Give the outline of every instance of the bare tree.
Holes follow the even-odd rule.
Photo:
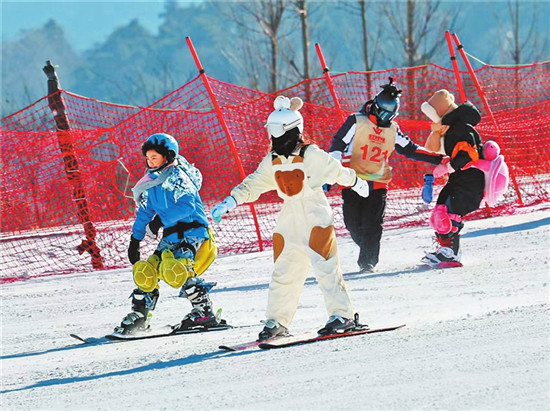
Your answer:
[[[310,42],[309,43],[308,22],[308,13],[307,0],[298,0],[293,2],[296,10],[300,17],[301,28],[302,42],[303,68],[302,77],[304,79],[310,78],[310,66],[309,55],[308,51]]]
[[[524,24],[525,20],[521,20],[521,14],[524,9],[521,5],[519,0],[508,0],[507,9],[509,21],[505,21],[496,14],[497,25],[501,31],[501,38],[507,39],[504,43],[502,52],[505,57],[511,57],[513,64],[518,65],[526,63],[528,61],[542,61],[548,49],[548,37],[541,39],[540,32],[536,29],[539,22],[539,11],[536,3],[533,5],[531,18],[528,19],[529,24]]]
[[[385,52],[387,58],[391,60],[394,65],[399,66],[404,64],[408,67],[427,64],[431,61],[438,50],[444,46],[445,41],[444,32],[452,28],[458,17],[458,12],[450,22],[448,17],[438,13],[441,0],[407,0],[406,2],[395,0],[394,1],[381,3],[382,12],[386,17],[396,38],[391,39],[395,50],[401,49],[402,53],[395,55]]]
[[[374,30],[368,23],[369,22],[367,14],[369,10],[373,10],[372,6],[375,2],[371,0],[357,0],[356,4],[344,0],[342,3],[345,9],[349,10],[350,14],[359,15],[361,22],[362,54],[366,75],[366,90],[368,95],[370,95],[372,86],[371,73],[374,69],[374,65],[376,60],[376,56],[379,55],[379,48],[383,24],[380,23],[380,19],[376,19],[377,26]]]
[[[269,55],[270,53],[268,73],[270,78],[268,88],[270,92],[275,92],[278,88],[278,59],[280,51],[279,48],[279,30],[281,26],[283,15],[289,4],[289,0],[249,0],[241,2],[234,3],[227,7],[222,4],[217,5],[218,9],[227,15],[228,19],[245,30],[248,34],[255,33],[266,37],[269,44]],[[247,35],[247,41],[250,41],[251,36]]]
[[[379,47],[382,30],[382,26],[380,23],[380,19],[376,19],[377,25],[373,28],[369,23],[368,14],[369,10],[374,10],[371,6],[375,4],[375,0],[357,0],[356,4],[351,2],[348,0],[344,0],[339,3],[351,14],[359,16],[361,21],[361,28],[362,50],[365,71],[368,72],[373,71],[376,61],[376,57],[379,53]]]
[[[369,64],[368,45],[367,25],[366,8],[366,0],[358,0],[360,11],[362,26],[363,48],[363,56],[365,64],[365,71],[371,71],[371,65]]]
[[[512,64],[516,66],[515,77],[515,86],[516,90],[513,105],[514,108],[520,107],[523,86],[518,65],[529,63],[527,62],[545,61],[548,49],[548,36],[541,38],[540,32],[537,30],[539,11],[536,3],[531,11],[532,13],[529,19],[522,19],[522,12],[526,10],[521,5],[519,0],[508,0],[507,6],[508,21],[502,18],[499,14],[495,12],[495,18],[498,23],[500,38],[505,40],[500,47],[501,58],[505,64],[509,64],[511,58]]]
[[[263,85],[262,77],[267,70],[269,65],[263,57],[263,53],[259,51],[258,46],[254,41],[250,41],[250,36],[247,30],[243,26],[239,26],[234,36],[237,40],[233,43],[239,45],[236,50],[225,47],[220,50],[222,54],[231,64],[231,66],[237,78],[241,78],[243,83],[246,82],[248,87],[254,89],[258,90],[262,89]]]

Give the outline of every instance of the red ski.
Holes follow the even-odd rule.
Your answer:
[[[235,345],[220,345],[219,348],[226,351],[242,351],[248,349],[257,347],[263,343],[269,343],[274,342],[280,339],[295,338],[304,338],[312,333],[303,333],[296,335],[284,336],[274,337],[268,340],[260,341],[256,340],[243,343]]]
[[[258,344],[258,347],[262,349],[271,349],[287,347],[297,345],[312,343],[325,340],[347,337],[359,335],[391,331],[404,327],[405,327],[405,323],[400,325],[390,327],[371,329],[362,329],[325,335],[314,334],[309,336],[294,336],[278,338],[272,341],[265,341]]]

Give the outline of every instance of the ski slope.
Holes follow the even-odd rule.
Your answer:
[[[262,327],[272,264],[271,252],[220,257],[205,274],[205,279],[218,282],[211,295],[215,307],[223,307],[225,319],[240,329],[128,342],[81,345],[68,334],[99,337],[109,332],[129,311],[133,284],[130,270],[54,276],[2,285],[1,410],[344,410],[469,409],[498,410],[548,410],[550,405],[549,308],[550,212],[534,209],[521,214],[466,222],[462,241],[464,267],[441,270],[427,270],[416,266],[424,251],[432,248],[432,233],[429,227],[387,231],[383,234],[381,260],[375,274],[356,274],[356,248],[349,238],[338,239],[346,282],[360,320],[374,328],[405,323],[407,327],[392,332],[352,337],[269,351],[221,352],[219,344],[234,344],[255,338]],[[306,281],[291,332],[316,330],[326,323],[327,315],[313,276]],[[151,324],[159,326],[179,321],[190,309],[189,302],[177,297],[177,291],[162,283],[160,299]]]

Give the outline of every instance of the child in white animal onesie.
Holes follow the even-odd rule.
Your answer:
[[[214,207],[211,214],[215,221],[221,221],[222,216],[240,204],[254,202],[264,193],[273,190],[284,200],[273,235],[274,269],[269,289],[265,326],[259,335],[259,340],[265,340],[275,336],[288,334],[288,328],[294,317],[305,280],[312,265],[322,293],[329,317],[327,324],[319,331],[326,334],[355,328],[354,310],[342,275],[333,224],[333,213],[322,187],[327,183],[350,187],[364,197],[369,195],[368,183],[358,177],[353,169],[344,167],[330,155],[314,145],[305,143],[302,137],[303,119],[299,111],[303,104],[301,99],[278,96],[273,104],[275,109],[268,118],[266,127],[272,142],[272,149],[262,160],[256,170],[230,191],[231,195]]]

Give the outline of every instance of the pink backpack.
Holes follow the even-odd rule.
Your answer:
[[[495,142],[491,140],[485,143],[483,150],[484,159],[480,159],[470,166],[483,170],[485,177],[485,187],[484,198],[488,205],[493,207],[501,197],[507,190],[509,185],[509,170],[507,165],[504,160],[504,156],[500,154],[500,146]]]

